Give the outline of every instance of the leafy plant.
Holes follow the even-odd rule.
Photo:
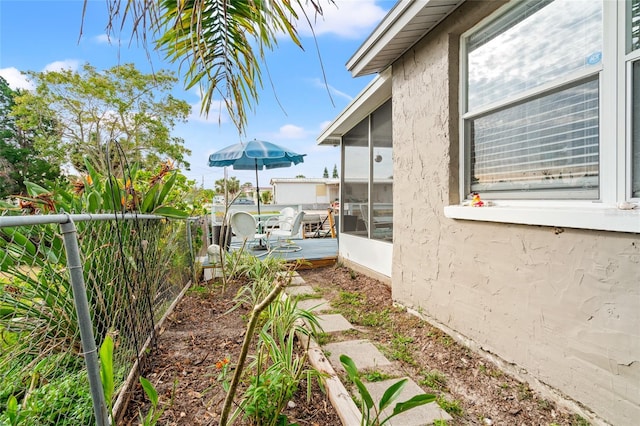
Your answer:
[[[348,356],[344,354],[340,356],[340,361],[344,368],[350,381],[355,385],[361,397],[360,406],[362,414],[361,425],[374,426],[378,426],[386,424],[389,420],[397,415],[419,406],[432,402],[436,399],[435,395],[427,394],[423,394],[417,395],[404,402],[399,402],[394,406],[391,414],[383,418],[383,411],[391,406],[398,397],[408,382],[408,379],[402,379],[389,387],[385,391],[377,406],[375,404],[371,395],[362,381],[354,361]]]
[[[160,407],[158,394],[152,383],[147,379],[141,376],[139,379],[145,393],[150,400],[151,406],[146,416],[143,417],[141,412],[140,415],[140,419],[143,426],[152,426],[156,425],[159,419],[162,415],[165,410]]]
[[[5,414],[8,419],[10,426],[16,426],[26,419],[28,413],[20,407],[15,396],[11,395],[8,400],[6,409]]]
[[[113,416],[112,409],[112,400],[115,388],[114,383],[113,357],[114,343],[111,336],[107,335],[102,344],[99,351],[100,365],[100,375],[105,401],[107,406],[108,414],[111,418]]]
[[[251,418],[256,424],[273,425],[281,424],[287,419],[281,413],[286,404],[297,390],[300,381],[304,375],[309,384],[313,378],[319,377],[319,372],[306,368],[307,352],[303,351],[303,355],[298,355],[295,345],[297,333],[308,336],[320,329],[317,317],[309,311],[297,308],[297,300],[286,297],[272,302],[266,310],[267,319],[259,335],[256,359],[250,366],[253,372],[250,384],[244,395],[244,399],[240,406],[246,417]]]

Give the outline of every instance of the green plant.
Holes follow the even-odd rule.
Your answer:
[[[218,371],[218,375],[216,380],[221,383],[222,387],[225,392],[229,392],[229,382],[228,377],[230,358],[226,357],[221,360],[216,362],[215,367]]]
[[[318,332],[314,337],[318,345],[322,346],[330,342],[331,340],[331,335],[327,333],[322,332]]]
[[[433,422],[433,426],[447,426],[448,424],[449,423],[445,420],[441,419],[435,419]]]
[[[162,416],[164,409],[161,408],[159,404],[159,397],[157,392],[155,388],[151,382],[147,379],[141,376],[139,379],[144,391],[146,395],[150,400],[151,406],[146,416],[143,417],[141,412],[139,416],[143,426],[152,426],[156,425],[160,417]]]
[[[571,426],[590,426],[590,423],[585,419],[581,416],[577,414],[575,414],[574,413],[573,418],[571,421]]]
[[[396,333],[394,333],[391,343],[390,357],[395,360],[406,362],[407,364],[414,365],[415,361],[411,349],[410,344],[414,342],[414,340],[412,337],[406,336]]]
[[[351,279],[353,280],[357,279],[357,274],[353,269],[349,269],[349,274]]]
[[[107,335],[100,347],[99,353],[100,363],[100,376],[107,409],[109,417],[113,419],[112,404],[112,400],[115,388],[114,382],[113,359],[114,342],[111,336]]]
[[[520,383],[517,388],[518,399],[522,401],[523,400],[528,400],[532,398],[533,398],[533,393],[531,389],[527,383]]]
[[[464,411],[461,406],[460,401],[456,400],[452,400],[450,401],[442,396],[438,396],[436,400],[437,403],[443,410],[452,415],[459,416],[463,415]]]
[[[340,290],[338,300],[331,303],[336,306],[341,306],[348,305],[356,307],[362,306],[363,302],[363,295],[358,292],[352,292]]]
[[[436,399],[435,395],[427,394],[423,394],[417,395],[404,402],[399,402],[394,406],[391,414],[386,417],[382,417],[385,409],[389,408],[398,397],[408,381],[408,379],[402,379],[389,387],[385,391],[377,406],[375,404],[371,395],[363,383],[360,379],[360,375],[354,361],[348,356],[344,354],[340,356],[340,361],[344,368],[350,381],[356,386],[361,397],[360,406],[362,414],[361,425],[374,426],[384,425],[392,418],[399,414],[414,408],[431,402]]]
[[[249,385],[244,395],[244,401],[239,405],[245,416],[251,418],[254,423],[268,425],[288,424],[283,422],[288,421],[281,412],[296,390],[301,379],[305,375],[308,383],[314,378],[319,377],[320,373],[314,370],[306,368],[307,351],[303,351],[303,355],[298,355],[295,346],[296,334],[307,336],[307,346],[310,341],[309,337],[320,329],[317,318],[312,312],[297,308],[297,300],[286,297],[272,302],[266,310],[267,319],[259,335],[256,359],[250,366],[253,372]]]
[[[16,426],[21,423],[27,418],[28,412],[20,407],[15,396],[11,395],[8,400],[6,409],[5,414],[8,419],[10,426]]]
[[[427,386],[433,389],[440,390],[446,390],[447,381],[446,376],[441,372],[437,370],[432,370],[428,371],[421,372],[423,379],[419,381],[419,385]]]
[[[392,378],[391,374],[384,373],[377,370],[373,370],[375,371],[371,371],[363,372],[362,375],[368,382],[377,382],[386,380]]]

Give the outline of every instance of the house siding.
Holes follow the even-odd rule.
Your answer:
[[[634,425],[640,417],[640,238],[638,234],[454,220],[444,217],[444,206],[459,203],[458,176],[458,125],[459,36],[500,6],[501,2],[466,2],[425,38],[393,64],[394,212],[394,238],[391,282],[394,300],[421,313],[482,349],[511,364],[539,386],[547,385],[592,410],[599,418],[616,425]]]

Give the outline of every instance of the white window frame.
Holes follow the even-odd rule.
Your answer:
[[[626,16],[629,12],[625,2],[603,0],[603,60],[599,78],[600,84],[600,145],[599,200],[557,200],[549,199],[535,200],[501,199],[492,200],[484,207],[469,207],[469,200],[457,205],[446,206],[444,212],[446,217],[460,219],[548,226],[640,233],[640,199],[631,197],[631,123],[630,68],[633,60],[640,60],[640,50],[626,55],[628,29]],[[461,200],[466,200],[469,194],[465,193],[468,187],[466,170],[470,169],[468,143],[465,139],[466,77],[466,55],[465,38],[506,10],[518,4],[517,0],[500,9],[461,36],[460,51],[460,123],[459,128],[460,140],[459,191]],[[585,75],[571,75],[564,80],[563,84]],[[618,21],[625,25],[617,25]]]

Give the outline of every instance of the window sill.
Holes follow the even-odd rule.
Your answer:
[[[534,225],[610,231],[634,233],[640,233],[640,205],[630,210],[624,210],[611,205],[578,202],[573,204],[568,202],[542,202],[534,204],[530,202],[515,203],[495,202],[491,206],[477,207],[458,205],[445,206],[444,213],[446,217],[456,219]]]

